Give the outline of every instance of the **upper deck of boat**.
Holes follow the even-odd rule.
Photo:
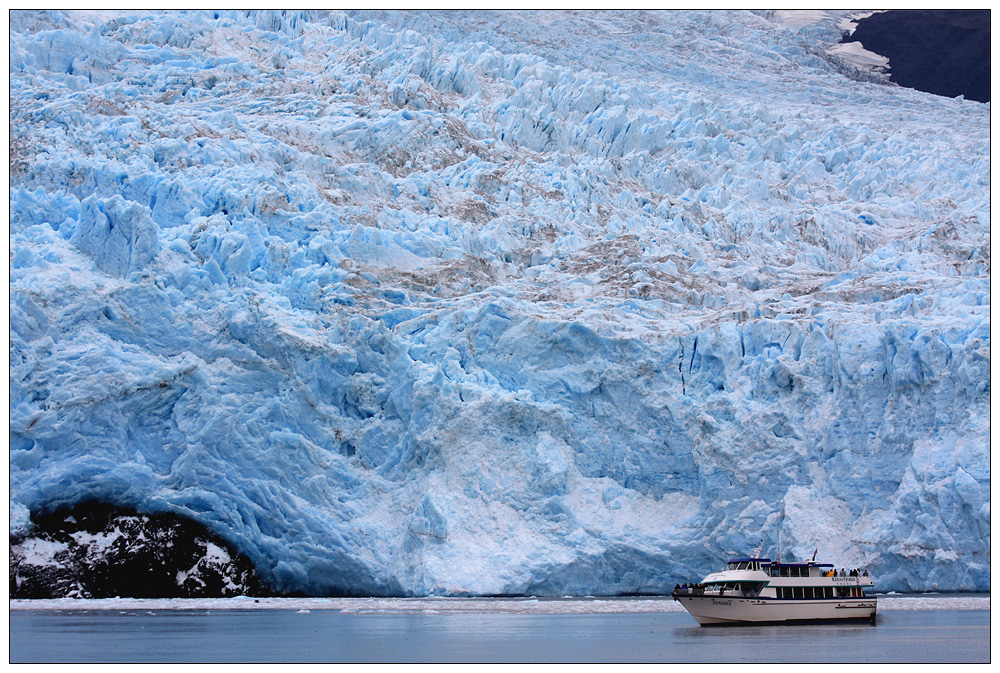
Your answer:
[[[795,578],[834,578],[857,577],[856,583],[865,584],[872,582],[866,572],[857,569],[847,570],[842,569],[838,572],[833,564],[809,561],[785,563],[767,558],[751,557],[740,557],[729,560],[723,570],[714,573],[709,577],[716,578],[727,577],[734,573],[755,575],[759,572],[768,577]]]

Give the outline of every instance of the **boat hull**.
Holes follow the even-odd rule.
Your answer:
[[[674,598],[702,625],[726,625],[825,622],[875,622],[877,609],[876,599],[872,597],[809,600],[805,599],[790,600],[728,596],[687,596],[679,595]]]

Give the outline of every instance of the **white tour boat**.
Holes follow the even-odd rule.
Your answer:
[[[760,547],[753,556],[731,559],[722,571],[709,574],[698,584],[677,586],[671,594],[701,625],[748,624],[838,621],[867,621],[875,624],[878,599],[870,593],[874,583],[866,570],[837,570],[832,564],[816,563],[814,559],[798,563],[782,563],[759,557]]]

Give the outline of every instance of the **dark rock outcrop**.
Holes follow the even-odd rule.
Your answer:
[[[34,528],[30,536],[10,540],[10,598],[103,598],[118,597],[149,598],[180,598],[250,596],[264,594],[251,562],[200,524],[174,514],[144,514],[125,508],[91,501],[67,510],[33,517]]]
[[[949,97],[963,96],[967,99],[985,102],[990,101],[990,10],[892,10],[874,14],[858,22],[857,29],[843,42],[861,42],[865,49],[889,58],[890,80],[902,86]]]

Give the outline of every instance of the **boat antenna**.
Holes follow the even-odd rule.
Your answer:
[[[763,540],[761,540],[759,545],[757,549],[753,552],[752,558],[761,558],[761,556],[763,545]]]

